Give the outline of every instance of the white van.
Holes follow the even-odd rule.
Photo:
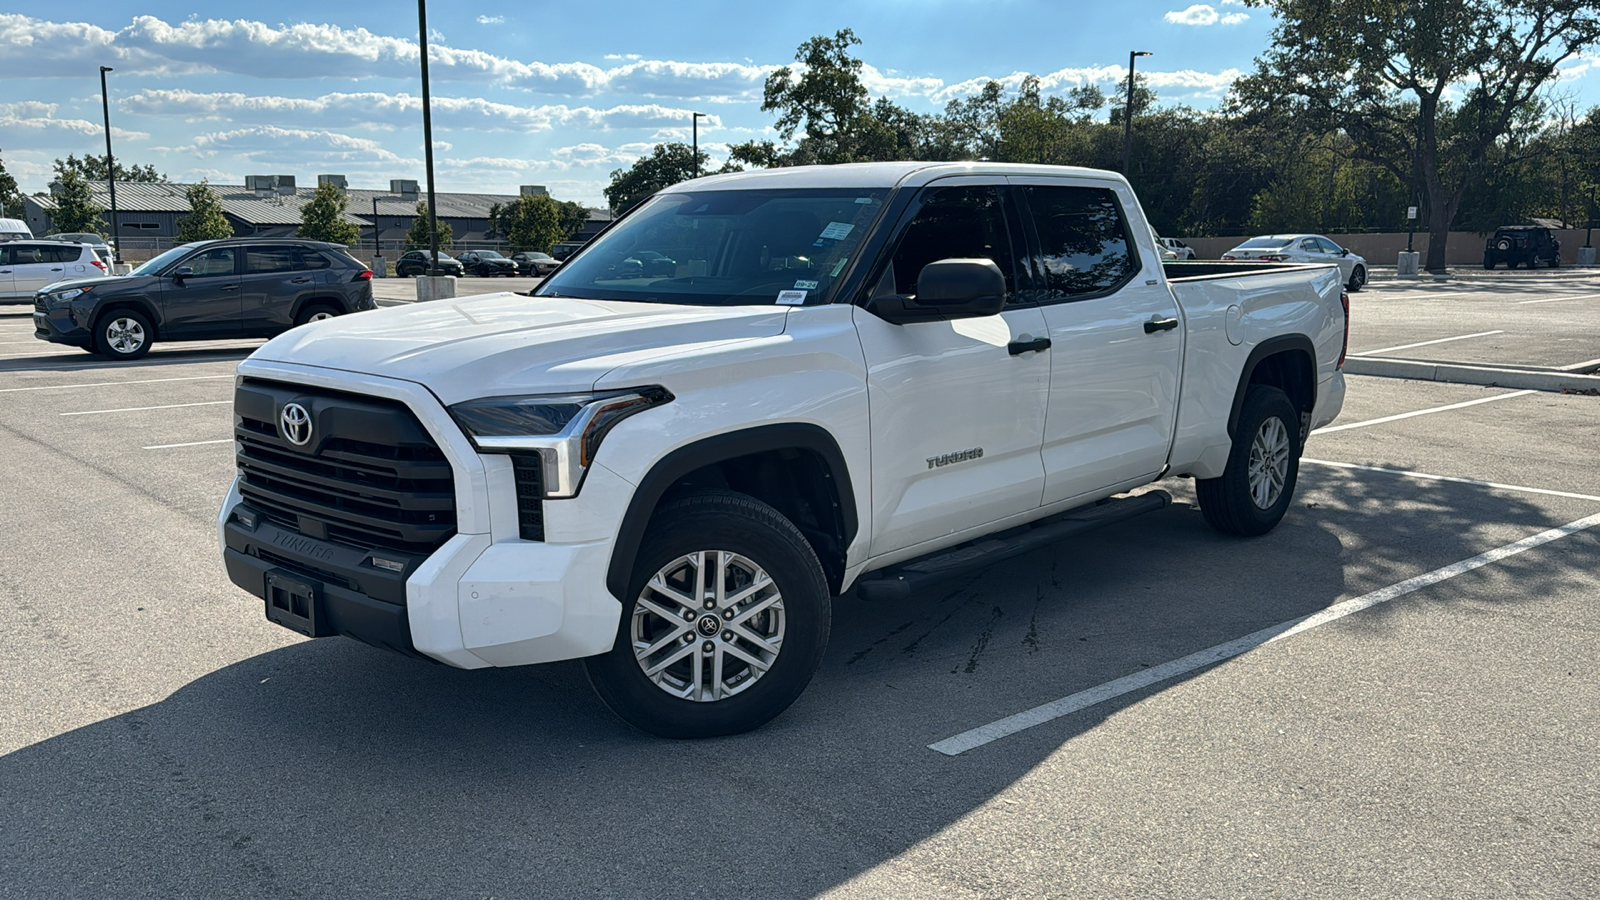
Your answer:
[[[15,240],[31,239],[34,237],[26,223],[22,220],[6,218],[0,218],[0,242]]]

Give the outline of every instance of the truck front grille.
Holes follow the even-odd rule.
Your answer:
[[[273,522],[309,537],[363,549],[384,549],[412,555],[429,555],[456,532],[456,513],[453,475],[449,462],[412,412],[400,402],[259,379],[245,379],[235,391],[236,455],[242,498]],[[287,440],[279,424],[285,405],[297,404],[309,414],[310,438],[302,448]]]

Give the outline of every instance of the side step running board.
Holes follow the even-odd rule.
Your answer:
[[[1004,537],[988,537],[927,557],[869,574],[856,582],[853,589],[862,600],[901,600],[927,585],[966,571],[995,563],[1128,518],[1167,507],[1171,504],[1171,495],[1157,489],[1137,496],[1110,500],[1045,519],[1021,532]]]

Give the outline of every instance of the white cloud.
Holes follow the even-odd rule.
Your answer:
[[[199,135],[191,145],[173,149],[207,159],[223,155],[230,158],[242,158],[256,164],[280,164],[284,167],[342,163],[379,163],[387,165],[422,165],[420,160],[402,157],[375,141],[329,131],[302,129],[286,129],[273,126],[257,126],[228,131]]]
[[[1222,15],[1219,21],[1223,25],[1233,25],[1242,23],[1251,17],[1246,13],[1238,12],[1236,13],[1229,13]]]
[[[103,122],[69,118],[56,118],[57,105],[36,101],[22,101],[10,104],[0,103],[0,135],[4,135],[4,148],[14,150],[33,148],[48,148],[77,145],[87,139],[102,139],[104,135]],[[115,140],[147,140],[151,135],[146,132],[129,130],[113,126],[112,135]]]
[[[1220,6],[1246,6],[1245,0],[1220,0]]]
[[[503,24],[506,20],[504,16],[500,15],[488,16],[490,15],[480,15],[475,19],[479,24],[486,25]]]
[[[1168,11],[1164,17],[1168,23],[1195,26],[1207,26],[1216,24],[1219,18],[1218,12],[1214,7],[1204,4],[1195,4],[1181,11]]]

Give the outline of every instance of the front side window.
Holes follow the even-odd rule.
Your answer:
[[[1023,188],[1041,245],[1043,274],[1047,296],[1053,299],[1101,294],[1117,289],[1133,277],[1139,268],[1115,193],[1111,189],[1068,186],[1027,185]]]
[[[1324,238],[1319,238],[1318,241],[1323,252],[1336,255],[1342,253],[1342,249],[1331,241]]]
[[[921,270],[930,263],[950,258],[983,258],[995,262],[1005,277],[1008,302],[1015,296],[1015,255],[999,192],[994,186],[929,187],[921,196],[919,209],[901,236],[893,254],[891,266],[879,282],[874,295],[915,295]]]
[[[770,305],[815,305],[830,302],[837,282],[883,207],[886,189],[767,189],[673,192],[657,195],[564,264],[535,291],[537,295],[707,306]]]
[[[217,248],[204,251],[187,261],[187,265],[193,269],[193,277],[205,277],[228,276],[235,274],[234,248]]]

